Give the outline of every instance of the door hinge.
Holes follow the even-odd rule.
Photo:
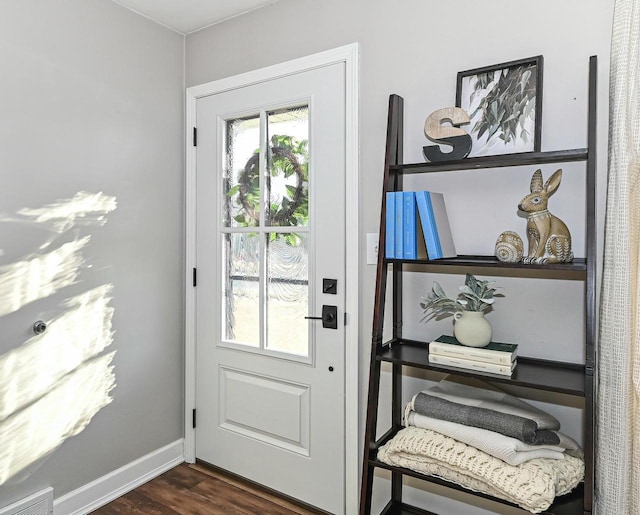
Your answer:
[[[196,409],[193,409],[192,412],[192,428],[196,429]]]
[[[197,128],[195,127],[193,127],[193,145],[194,147],[197,146]]]
[[[344,324],[342,325],[346,326],[347,324],[347,312],[344,312]]]
[[[193,270],[192,279],[193,287],[196,287],[197,285],[197,270],[194,266]]]

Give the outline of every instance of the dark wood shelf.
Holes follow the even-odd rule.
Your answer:
[[[503,504],[521,509],[520,507],[508,501],[486,494],[470,490],[459,485],[434,476],[427,476],[418,472],[405,468],[392,466],[374,459],[370,460],[371,466],[389,470],[389,471],[412,477],[458,491],[464,492]],[[574,490],[565,495],[556,498],[554,503],[543,513],[546,515],[583,515],[584,511],[583,494],[583,483],[581,483]],[[380,514],[429,514],[433,512],[424,511],[406,504],[391,501]]]
[[[409,367],[482,379],[494,383],[518,386],[584,398],[583,437],[585,471],[583,483],[571,493],[556,499],[546,515],[591,515],[595,481],[594,454],[594,380],[597,308],[596,290],[597,238],[596,214],[597,110],[597,56],[589,58],[587,141],[586,148],[485,156],[438,162],[403,163],[404,100],[396,94],[389,97],[379,237],[383,249],[386,235],[386,196],[389,192],[404,191],[405,175],[490,169],[520,168],[518,172],[527,170],[526,166],[578,162],[585,162],[585,205],[586,247],[584,256],[570,263],[535,265],[501,262],[494,256],[462,255],[450,259],[428,260],[387,259],[380,255],[377,268],[374,301],[368,398],[359,515],[371,515],[374,468],[390,470],[390,501],[382,511],[382,515],[430,515],[429,506],[419,508],[403,503],[403,478],[409,476],[456,491],[493,500],[503,505],[516,506],[506,501],[470,490],[441,479],[379,462],[376,457],[379,447],[393,438],[402,427],[404,401],[411,392],[405,392],[403,377]],[[429,363],[428,342],[403,339],[403,277],[413,280],[413,273],[442,274],[458,274],[468,270],[480,271],[491,275],[538,279],[578,280],[584,282],[584,363],[561,362],[518,356],[516,368],[511,376],[492,374]],[[390,392],[391,412],[391,429],[376,440],[383,363],[392,363]],[[385,318],[390,318],[392,339],[384,344]],[[391,297],[391,306],[386,310],[387,297]]]
[[[396,164],[389,167],[390,173],[399,173],[406,174],[453,171],[495,168],[518,166],[584,161],[588,160],[588,152],[586,148],[542,152],[528,152],[491,156],[485,156],[448,161],[405,164]]]
[[[500,261],[494,256],[464,255],[460,255],[454,258],[446,258],[434,260],[424,259],[407,260],[395,259],[384,259],[388,263],[393,263],[414,264],[438,267],[438,266],[447,267],[455,266],[462,267],[498,268],[503,269],[520,269],[533,272],[543,270],[579,272],[586,272],[587,268],[587,262],[585,258],[576,258],[570,263],[531,264],[527,265],[520,262],[516,263],[505,263]]]
[[[585,397],[585,366],[581,364],[544,360],[518,356],[516,368],[511,376],[493,374],[430,363],[429,358],[428,343],[406,340],[393,340],[385,344],[377,356],[377,360],[413,367],[451,373],[458,375],[472,377],[478,377],[496,382],[527,387]]]

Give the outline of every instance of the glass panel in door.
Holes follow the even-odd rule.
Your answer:
[[[223,225],[227,227],[253,227],[260,225],[260,211],[261,205],[259,196],[260,188],[259,152],[260,148],[260,114],[247,117],[233,119],[226,121],[225,134],[225,157],[223,183]]]
[[[307,106],[269,112],[267,116],[267,129],[269,142],[268,164],[269,172],[266,177],[266,185],[269,202],[267,225],[272,226],[295,226],[304,227],[308,226],[308,177],[309,111]]]
[[[281,234],[271,232],[267,238],[267,294],[266,298],[267,312],[267,348],[274,351],[290,353],[301,356],[309,356],[309,324],[305,317],[309,313],[308,290],[308,239],[306,234],[297,235],[295,245],[288,242]]]
[[[309,112],[307,105],[264,111],[255,115],[225,121],[225,172],[223,190],[222,256],[223,260],[223,341],[255,352],[283,353],[307,359],[310,355],[309,322],[304,318],[309,312]]]
[[[223,238],[224,288],[223,297],[224,313],[223,340],[252,347],[260,347],[260,291],[259,278],[260,260],[259,241],[256,235],[248,233],[224,233]]]

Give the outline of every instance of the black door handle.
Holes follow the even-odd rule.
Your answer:
[[[314,320],[322,320],[323,328],[337,329],[337,306],[323,305],[322,310],[322,317],[306,316],[305,319]]]

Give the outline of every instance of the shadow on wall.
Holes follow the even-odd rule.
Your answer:
[[[81,432],[99,410],[111,402],[110,392],[115,386],[115,375],[111,363],[116,352],[102,352],[113,342],[112,319],[114,310],[110,305],[112,285],[105,284],[64,300],[59,307],[57,316],[45,321],[48,329],[0,357],[0,486],[11,479],[18,480],[20,472],[53,452],[67,439]],[[36,252],[0,268],[0,317],[16,312],[33,302],[49,297],[64,288],[78,282],[80,271],[87,267],[83,254],[90,242],[90,236],[75,239],[55,247],[56,240],[82,225],[93,227],[106,224],[106,215],[116,209],[116,199],[100,193],[79,192],[73,197],[36,209],[22,209],[13,216],[0,216],[0,223],[28,224],[44,230],[47,238]]]

